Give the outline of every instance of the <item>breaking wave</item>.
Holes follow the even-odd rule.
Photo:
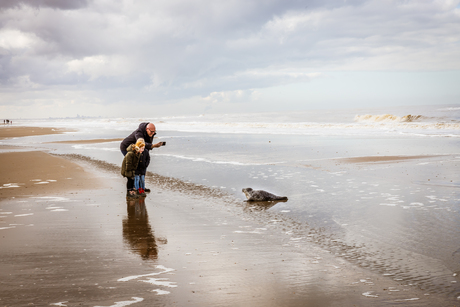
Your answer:
[[[373,115],[367,114],[365,115],[356,115],[354,119],[357,122],[374,123],[374,122],[378,123],[383,122],[410,122],[421,121],[428,118],[421,115],[406,115],[401,117],[390,114],[377,115]]]
[[[360,122],[350,123],[313,123],[309,122],[299,123],[279,123],[275,122],[269,123],[257,122],[251,123],[243,122],[202,122],[160,123],[156,126],[161,130],[170,131],[209,133],[257,134],[294,135],[350,135],[403,134],[411,133],[423,136],[460,136],[460,123],[449,123],[425,121],[415,120],[414,118],[404,117],[392,120],[372,119],[365,121],[362,116]]]

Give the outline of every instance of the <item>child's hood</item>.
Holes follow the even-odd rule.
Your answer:
[[[135,144],[132,144],[128,146],[127,151],[130,152],[138,153],[139,149]]]

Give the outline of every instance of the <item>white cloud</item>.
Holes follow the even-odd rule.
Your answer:
[[[71,72],[75,72],[79,74],[85,74],[89,76],[91,81],[99,77],[104,76],[122,76],[133,72],[133,68],[128,58],[121,56],[114,56],[99,55],[95,56],[85,57],[81,60],[75,59],[67,62],[68,70]]]
[[[38,38],[32,33],[25,33],[20,31],[16,29],[0,29],[0,47],[8,50],[19,49],[31,48],[38,42]]]
[[[254,101],[258,99],[260,95],[257,90],[236,90],[234,91],[230,91],[214,92],[210,93],[207,97],[203,97],[202,100],[207,103],[237,103]]]

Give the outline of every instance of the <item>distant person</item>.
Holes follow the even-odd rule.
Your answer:
[[[156,133],[156,128],[154,124],[146,122],[147,123],[141,123],[138,128],[122,141],[120,145],[120,149],[124,157],[127,153],[127,149],[130,144],[136,143],[138,139],[142,138],[145,142],[145,146],[148,151],[154,148],[161,147],[163,144],[163,142],[159,142],[153,145],[153,140]]]
[[[134,186],[135,190],[137,190],[139,196],[146,197],[145,190],[145,178],[146,170],[148,166],[150,163],[150,158],[149,151],[145,150],[141,153],[137,168],[135,172]],[[143,142],[143,139],[138,139],[138,142],[142,140]]]
[[[138,196],[134,188],[134,184],[135,172],[137,168],[140,157],[145,148],[145,144],[143,140],[140,140],[134,144],[131,144],[127,149],[127,153],[124,158],[122,163],[121,172],[122,175],[127,178],[127,192],[126,196],[128,200],[129,199],[137,198]]]

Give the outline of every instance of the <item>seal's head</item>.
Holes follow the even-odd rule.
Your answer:
[[[251,194],[251,193],[253,190],[252,188],[246,188],[242,189],[242,191],[246,196],[248,200],[252,195]]]

